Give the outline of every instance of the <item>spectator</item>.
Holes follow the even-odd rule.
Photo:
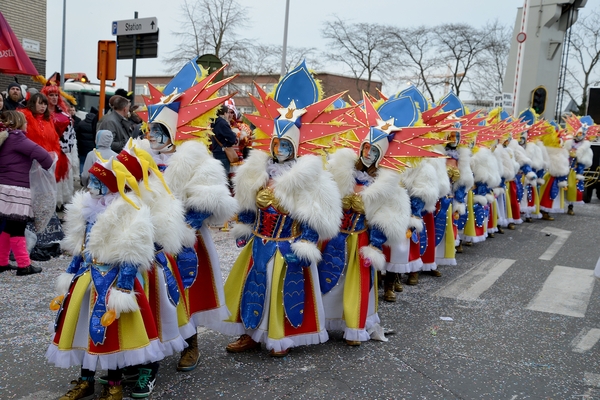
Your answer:
[[[113,95],[109,101],[112,110],[103,117],[99,122],[97,126],[97,130],[108,130],[112,132],[114,136],[112,145],[111,146],[112,150],[118,153],[122,150],[129,138],[132,137],[133,127],[127,118],[129,113],[130,103],[128,99],[118,95]]]
[[[4,105],[4,97],[1,93],[0,95],[0,113],[5,110]]]
[[[85,117],[76,127],[76,137],[80,166],[80,177],[81,177],[85,161],[88,154],[96,145],[95,141],[98,118],[98,109],[92,107],[89,113],[87,113]]]
[[[27,138],[24,132],[27,128],[27,121],[22,113],[10,110],[3,112],[0,116],[0,132],[0,162],[0,224],[2,228],[0,235],[0,272],[10,271],[9,260],[9,254],[12,249],[18,267],[16,275],[20,276],[40,273],[43,269],[32,265],[26,246],[25,231],[27,222],[33,218],[29,174],[33,159],[37,160],[44,169],[50,168],[53,162],[52,158],[47,151]]]
[[[106,130],[99,130],[96,134],[95,142],[96,146],[92,151],[88,152],[83,164],[83,170],[81,174],[81,184],[85,189],[89,182],[89,170],[96,161],[99,161],[95,151],[97,151],[104,160],[108,160],[110,157],[118,155],[111,149],[111,145],[113,142],[113,132]]]
[[[25,107],[23,103],[24,98],[22,92],[21,86],[16,82],[12,82],[8,85],[7,92],[7,96],[5,100],[4,109],[7,110],[16,110],[21,109]]]
[[[230,172],[230,163],[224,150],[225,147],[230,147],[236,144],[237,140],[237,136],[232,130],[230,124],[235,115],[235,111],[223,105],[217,112],[217,118],[211,125],[214,135],[211,146],[211,150],[214,158],[219,160],[223,164],[228,177]]]

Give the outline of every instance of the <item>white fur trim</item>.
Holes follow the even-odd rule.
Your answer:
[[[86,220],[83,213],[85,199],[90,197],[89,193],[82,191],[77,191],[73,197],[71,203],[65,206],[65,210],[63,228],[65,235],[64,239],[61,242],[61,248],[74,255],[80,254],[85,236],[85,232]]]
[[[486,196],[478,195],[474,195],[473,198],[474,202],[482,205],[486,205],[488,202]]]
[[[540,185],[544,185],[545,183],[545,179],[541,178],[538,178],[537,180],[537,184]]]
[[[467,188],[467,190],[473,186],[474,184],[473,172],[471,168],[470,162],[471,156],[471,150],[466,147],[459,147],[458,150],[459,157],[458,162],[458,167],[460,174],[460,178],[455,184],[455,189],[459,187],[459,186],[463,186]]]
[[[62,295],[66,294],[68,291],[71,284],[72,280],[75,275],[75,274],[63,272],[56,278],[55,285],[55,290],[57,294]]]
[[[504,189],[499,187],[497,187],[493,189],[493,192],[495,196],[499,196],[504,193],[505,193]]]
[[[332,154],[327,165],[327,169],[331,174],[339,189],[339,190],[342,197],[354,193],[355,180],[353,174],[358,157],[352,149],[346,148],[338,150]]]
[[[307,224],[318,233],[321,240],[332,238],[338,233],[342,215],[341,199],[339,191],[330,173],[324,170],[321,158],[313,155],[307,155],[299,158],[290,170],[275,178],[273,186],[274,193],[283,208],[289,211],[292,218]]]
[[[309,241],[301,240],[291,244],[291,248],[296,255],[306,260],[308,260],[312,263],[317,263],[321,260],[322,256],[321,252],[317,246],[313,243]]]
[[[142,271],[151,268],[154,257],[154,227],[151,220],[151,212],[149,206],[143,205],[137,210],[119,196],[107,208],[103,213],[99,214],[96,222],[90,232],[86,248],[98,262],[109,264],[130,263]],[[137,204],[141,204],[141,200],[129,191],[128,196]]]
[[[438,199],[438,177],[435,169],[430,163],[422,162],[415,167],[405,169],[400,175],[400,179],[403,185],[406,189],[411,197],[417,197],[424,201],[425,205],[424,209],[430,212],[434,210]]]
[[[485,195],[485,197],[488,203],[490,203],[490,204],[494,202],[495,198],[493,194],[488,193],[488,194]]]
[[[211,156],[203,143],[196,141],[187,141],[177,146],[176,151],[168,162],[168,167],[164,174],[165,180],[176,197],[183,201],[185,208],[209,213],[210,217],[206,219],[206,223],[220,225],[232,217],[237,211],[237,201],[230,196],[226,174],[221,162]]]
[[[410,219],[409,227],[415,228],[417,232],[421,232],[422,231],[424,226],[421,218],[419,218],[411,216]]]
[[[543,168],[547,170],[549,168],[550,164],[550,158],[546,147],[542,141],[538,140],[535,143],[540,149],[542,153],[542,157],[544,162],[544,164]]]
[[[453,211],[458,212],[459,215],[463,215],[466,211],[466,206],[464,203],[460,203],[454,200],[452,205]]]
[[[230,232],[231,237],[235,238],[236,239],[250,236],[253,232],[252,227],[251,225],[238,222],[236,222],[231,229]]]
[[[539,146],[532,142],[526,144],[525,150],[528,156],[532,161],[530,165],[534,170],[544,169],[544,160],[543,156],[542,151]]]
[[[378,172],[376,179],[372,184],[361,192],[361,196],[365,206],[365,214],[367,221],[370,226],[375,226],[383,232],[387,239],[387,243],[396,243],[401,241],[405,236],[409,224],[410,208],[410,199],[405,189],[399,185],[400,175],[396,172],[382,167]]]
[[[451,188],[450,181],[448,176],[446,163],[446,158],[431,158],[429,159],[425,159],[424,162],[427,162],[434,167],[437,175],[437,180],[438,198],[444,197],[451,193]],[[433,210],[427,210],[431,212],[435,210]]]
[[[580,174],[576,174],[576,179],[579,180],[584,180],[585,178],[585,176]]]
[[[558,187],[559,187],[563,188],[568,186],[568,182],[566,181],[562,181],[558,182]]]
[[[583,164],[586,169],[591,166],[593,162],[593,153],[590,142],[588,140],[584,140],[577,149],[576,152],[577,161]]]
[[[549,156],[549,163],[548,170],[551,175],[555,177],[567,176],[570,170],[569,158],[569,154],[567,150],[563,148],[557,147],[546,147],[547,152]]]
[[[480,148],[471,158],[471,167],[473,171],[475,182],[481,182],[485,183],[490,187],[497,187],[501,181],[500,173],[497,161],[490,150],[486,148]]]
[[[118,318],[123,313],[133,312],[139,310],[139,306],[137,303],[136,296],[134,291],[128,292],[130,293],[123,292],[114,288],[111,288],[108,295],[108,301],[107,306],[109,310],[114,309]]]
[[[520,146],[516,140],[511,140],[508,145],[508,147],[512,149],[514,153],[516,161],[518,162],[521,167],[527,164],[527,165],[531,165],[532,161],[531,160],[527,155],[526,151],[525,150],[522,146]]]
[[[360,248],[360,254],[365,258],[370,260],[372,267],[380,271],[385,271],[386,261],[385,256],[382,251],[372,246],[364,246]]]
[[[537,178],[537,176],[535,172],[531,171],[526,174],[526,178],[530,180],[528,181],[535,181]]]
[[[235,198],[238,202],[240,211],[250,210],[254,211],[256,208],[256,194],[260,188],[267,185],[269,177],[265,167],[270,156],[266,153],[258,150],[252,150],[249,156],[239,168],[233,178],[235,190]]]

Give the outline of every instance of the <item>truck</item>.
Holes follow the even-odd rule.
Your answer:
[[[90,112],[93,107],[99,110],[100,98],[100,83],[92,83],[85,73],[78,72],[80,73],[65,73],[65,80],[63,90],[67,93],[74,97],[77,103],[76,108],[78,117],[84,119],[86,114]],[[104,115],[110,109],[108,102],[109,98],[115,94],[116,88],[114,84],[105,84]]]

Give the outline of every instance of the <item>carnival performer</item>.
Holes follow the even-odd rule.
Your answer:
[[[519,165],[519,170],[516,174],[514,180],[509,182],[508,188],[508,195],[510,198],[508,203],[511,207],[509,215],[509,229],[515,229],[515,225],[524,223],[520,215],[523,211],[521,205],[524,193],[524,184],[535,181],[537,176],[531,167],[532,160],[527,155],[526,151],[520,143],[524,145],[526,141],[523,126],[514,129],[511,136],[507,139],[506,146],[513,151],[516,161]]]
[[[94,394],[94,371],[99,368],[108,370],[108,383],[99,399],[122,399],[121,369],[128,366],[144,364],[158,361],[164,357],[149,303],[142,284],[136,275],[149,269],[154,259],[154,236],[150,210],[130,188],[139,193],[137,182],[120,162],[111,159],[106,162],[95,162],[90,171],[90,182],[86,192],[78,192],[68,206],[65,218],[66,237],[61,245],[74,256],[66,272],[59,276],[56,287],[59,295],[51,302],[51,308],[58,309],[54,327],[54,335],[46,355],[49,362],[59,367],[81,366],[81,374],[74,387],[62,398],[77,399]]]
[[[200,358],[198,346],[196,327],[201,326],[216,330],[222,330],[222,321],[230,316],[225,301],[219,258],[208,225],[221,225],[237,212],[237,203],[230,194],[224,169],[220,161],[212,157],[205,144],[210,134],[210,120],[216,117],[216,110],[235,93],[224,96],[212,96],[221,88],[231,81],[235,76],[213,83],[220,69],[209,75],[192,59],[161,91],[148,83],[152,97],[146,99],[148,112],[138,114],[150,124],[149,143],[144,140],[139,145],[149,147],[157,164],[164,172],[164,180],[175,197],[184,204],[186,221],[195,231],[196,240],[192,250],[185,247],[176,257],[180,275],[182,280],[187,317],[193,324],[193,330],[189,331],[185,319],[180,319],[181,333],[189,346],[182,351],[177,367],[178,371],[190,371],[196,368]],[[160,234],[169,235],[167,230]]]
[[[540,207],[543,220],[555,220],[550,214],[561,213],[565,213],[565,193],[568,183],[568,177],[570,170],[569,151],[562,146],[562,140],[559,133],[561,129],[555,121],[546,122],[546,134],[540,137],[543,142],[549,157],[547,171],[544,177],[544,182],[540,188]]]
[[[599,127],[594,126],[593,119],[589,116],[578,117],[571,115],[565,118],[566,125],[565,130],[566,135],[570,136],[564,143],[564,148],[569,152],[570,172],[568,176],[568,183],[566,199],[568,206],[567,214],[574,215],[573,204],[583,204],[584,179],[583,170],[592,165],[593,159],[593,153],[590,142],[585,138],[590,130],[595,133]]]
[[[525,222],[532,222],[534,218],[539,220],[542,216],[540,211],[538,185],[543,179],[545,163],[543,150],[536,144],[537,129],[541,124],[537,121],[537,117],[533,109],[525,109],[519,116],[520,120],[526,124],[519,137],[519,145],[524,148],[527,155],[531,161],[530,166],[536,177],[531,179],[527,179],[523,182],[524,188],[524,195],[521,201],[521,210],[525,215]]]
[[[379,317],[377,313],[378,299],[376,272],[385,270],[386,260],[382,251],[384,243],[395,245],[405,238],[410,212],[410,200],[405,189],[400,186],[398,168],[393,161],[393,156],[402,138],[394,136],[404,127],[411,126],[418,118],[418,112],[410,97],[401,97],[384,102],[376,111],[366,94],[363,101],[364,110],[356,110],[363,126],[354,130],[355,139],[347,142],[350,147],[338,150],[330,157],[327,168],[332,174],[342,195],[343,217],[340,233],[323,245],[323,260],[318,264],[319,278],[325,311],[327,329],[343,331],[347,345],[357,346],[371,338],[371,333],[378,332]],[[385,292],[390,291],[395,298],[394,288],[387,287]]]
[[[319,147],[313,141],[328,135],[346,131],[346,127],[328,122],[346,110],[324,111],[340,94],[322,100],[318,85],[303,62],[280,79],[273,97],[269,96],[256,84],[260,99],[252,99],[258,105],[261,115],[247,115],[248,119],[261,131],[256,143],[267,151],[254,149],[234,177],[235,195],[239,205],[238,221],[231,232],[240,246],[247,242],[233,266],[225,284],[226,302],[231,315],[224,323],[230,334],[241,334],[240,338],[226,347],[228,352],[238,352],[258,348],[263,342],[272,356],[286,356],[292,347],[321,343],[328,340],[317,266],[321,258],[317,241],[330,239],[338,233],[342,215],[340,194],[330,173],[324,171],[321,157],[306,154]]]
[[[62,95],[66,95],[60,89],[57,82],[49,80],[40,92],[48,98],[48,109],[52,118],[62,153],[68,158],[69,168],[67,175],[61,180],[57,182],[57,205],[59,208],[71,201],[74,191],[74,175],[79,174],[79,160],[76,143],[76,134],[74,128],[74,122],[68,113],[68,107],[63,99]]]

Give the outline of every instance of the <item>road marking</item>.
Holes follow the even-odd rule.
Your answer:
[[[593,329],[584,328],[577,337],[573,340],[571,344],[573,348],[572,350],[573,352],[582,353],[586,352],[592,349],[595,344],[600,340],[600,329],[592,328]]]
[[[599,387],[600,389],[600,375],[594,373],[584,372],[584,383],[586,386]]]
[[[474,301],[478,300],[479,296],[491,287],[498,279],[516,260],[493,258],[488,258],[483,261],[452,281],[443,288],[437,291],[434,295],[442,297],[453,298],[460,300]]]
[[[573,232],[569,231],[551,227],[546,227],[540,232],[557,236],[557,237],[554,241],[549,247],[539,258],[541,260],[551,260],[557,253],[564,244],[571,234]]]
[[[551,313],[582,318],[584,318],[594,285],[593,271],[583,269],[560,266],[555,266],[552,272],[545,282],[541,290],[526,308],[531,310]]]

